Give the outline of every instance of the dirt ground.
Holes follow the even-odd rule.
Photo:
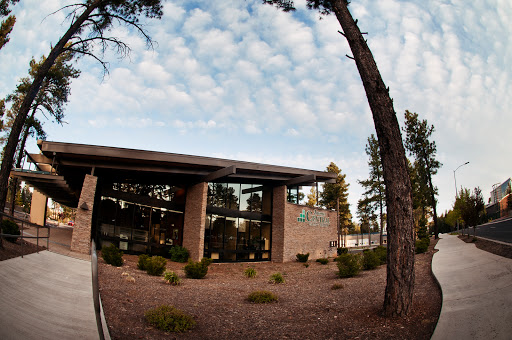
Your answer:
[[[161,277],[153,277],[136,268],[137,256],[124,255],[125,264],[119,268],[108,265],[100,261],[100,293],[110,333],[113,339],[230,339],[234,338],[255,339],[430,339],[437,322],[441,306],[441,292],[431,272],[431,260],[434,252],[432,243],[428,252],[415,256],[416,276],[413,313],[407,319],[381,317],[386,279],[386,265],[370,271],[364,271],[354,278],[338,279],[336,263],[331,261],[326,265],[311,261],[306,268],[303,263],[234,263],[212,264],[206,278],[201,280],[186,279],[182,263],[168,262],[167,269],[175,271],[183,281],[180,286],[172,286],[164,282]],[[183,334],[169,334],[152,327],[144,321],[144,311],[163,304],[169,304],[193,316],[197,323],[195,328]],[[255,290],[269,290],[280,298],[276,303],[261,305],[249,303],[246,297]],[[282,273],[286,282],[282,284],[269,284],[269,277],[276,272]],[[247,267],[253,267],[257,272],[257,278],[248,279],[242,274]],[[335,290],[331,288],[336,284],[341,284],[343,288]]]

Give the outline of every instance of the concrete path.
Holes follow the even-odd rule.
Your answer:
[[[94,310],[92,292],[91,262],[78,259],[43,250],[40,254],[36,253],[0,262],[0,338],[5,340],[12,339],[99,339]]]
[[[431,340],[454,339],[512,339],[512,260],[480,250],[473,244],[463,242],[453,235],[443,234],[436,247],[439,251],[433,256],[432,269],[441,286],[443,297],[443,302],[439,320]]]

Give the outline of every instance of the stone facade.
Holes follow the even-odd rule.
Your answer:
[[[204,242],[205,226],[208,184],[204,182],[188,187],[186,197],[184,221],[183,232],[183,247],[188,248],[191,260],[198,261],[203,257],[204,251]]]
[[[273,206],[272,245],[272,260],[276,262],[283,262],[296,261],[296,253],[310,253],[310,259],[314,260],[322,257],[335,256],[337,247],[330,247],[330,242],[337,240],[336,212],[322,209],[288,203],[286,199],[286,187],[282,186],[274,189]],[[303,219],[300,218],[303,213]]]
[[[97,182],[97,177],[89,175],[86,175],[84,181],[81,193],[76,214],[76,218],[72,236],[71,251],[86,254],[90,254],[91,229],[92,223],[92,219]]]

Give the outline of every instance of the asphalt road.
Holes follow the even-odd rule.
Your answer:
[[[512,218],[508,218],[502,220],[494,221],[478,226],[476,230],[476,235],[482,237],[500,241],[510,243],[512,243]],[[469,229],[471,236],[473,233],[473,228]]]

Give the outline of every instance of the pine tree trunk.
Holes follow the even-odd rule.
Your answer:
[[[392,102],[371,52],[368,47],[360,31],[348,10],[346,0],[332,0],[333,9],[348,41],[364,86],[372,113],[379,144],[383,170],[383,174],[386,192],[388,241],[387,264],[387,282],[383,309],[386,316],[407,316],[411,310],[413,295],[415,274],[414,269],[414,240],[411,185],[407,167],[405,151],[402,142],[400,130]]]
[[[47,58],[41,66],[36,75],[22,103],[11,128],[7,143],[4,149],[4,155],[0,170],[0,211],[4,211],[7,196],[8,182],[13,163],[16,150],[22,130],[33,102],[48,72],[53,65],[56,59],[64,50],[65,45],[73,36],[93,11],[98,7],[101,1],[97,0],[95,2],[87,6],[85,10],[70,27],[51,51]]]

